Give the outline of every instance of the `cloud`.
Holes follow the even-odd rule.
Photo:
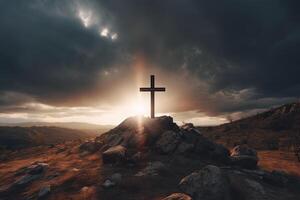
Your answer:
[[[296,8],[300,6],[298,2],[291,0],[247,0],[243,1],[235,0],[193,0],[189,1],[173,0],[158,1],[136,0],[125,1],[121,0],[101,1],[103,0],[70,1],[30,0],[21,2],[13,0],[0,2],[0,108],[2,113],[8,110],[19,112],[20,106],[29,103],[39,103],[51,106],[91,106],[95,104],[116,104],[121,101],[120,96],[127,89],[134,89],[136,66],[142,60],[145,77],[151,73],[158,73],[167,87],[168,97],[162,100],[166,106],[160,110],[167,112],[180,112],[194,110],[212,115],[225,115],[239,112],[243,113],[295,100],[300,92],[299,67],[300,36],[299,13]],[[171,100],[176,103],[168,105]]]

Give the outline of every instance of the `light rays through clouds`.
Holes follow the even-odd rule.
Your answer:
[[[177,122],[192,122],[199,125],[214,125],[259,112],[274,106],[297,100],[300,92],[299,66],[300,28],[298,7],[300,1],[286,0],[247,0],[243,1],[235,0],[192,0],[188,1],[174,0],[127,0],[25,0],[0,1],[0,122],[37,121],[77,121],[104,124],[117,124],[128,116],[149,114],[149,95],[139,93],[139,87],[149,86],[149,74],[155,74],[158,86],[167,87],[167,92],[156,95],[157,115],[171,114]]]

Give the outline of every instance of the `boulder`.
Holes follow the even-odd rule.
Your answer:
[[[274,170],[270,173],[264,173],[263,176],[263,180],[268,183],[276,186],[284,187],[288,184],[289,180],[289,176],[284,172],[282,171]]]
[[[177,132],[171,131],[167,131],[163,133],[156,143],[156,147],[158,151],[164,154],[168,154],[174,152],[179,142],[180,137]]]
[[[194,145],[186,142],[182,142],[177,146],[176,153],[183,154],[192,152],[194,148]]]
[[[179,185],[180,189],[185,193],[191,196],[195,200],[231,200],[229,182],[227,178],[223,173],[219,167],[211,165],[208,165],[202,169],[187,176],[182,179]]]
[[[194,125],[191,123],[185,123],[185,124],[180,127],[180,128],[184,130],[188,130],[195,129]]]
[[[221,161],[225,161],[225,162],[229,160],[229,150],[222,145],[220,144],[216,144],[215,143],[214,148],[210,153],[211,158],[217,160]]]
[[[256,176],[251,176],[250,171],[245,174],[244,171],[236,170],[237,169],[234,170],[230,170],[226,171],[228,172],[227,174],[229,178],[231,187],[234,192],[235,190],[235,198],[237,199],[250,200],[261,200],[274,199],[274,196],[272,197],[267,198],[268,194],[267,196],[266,192],[262,184],[258,182],[258,180],[262,180]]]
[[[108,179],[106,180],[105,181],[102,185],[104,188],[109,188],[115,186],[115,183],[112,181]]]
[[[23,176],[17,180],[13,183],[13,186],[20,187],[24,186],[41,177],[41,175],[37,174],[39,175],[35,175],[27,174]]]
[[[43,173],[48,165],[47,163],[36,163],[38,164],[34,164],[28,167],[27,168],[27,173],[32,175],[39,174]]]
[[[266,198],[266,192],[262,185],[258,182],[250,179],[246,179],[245,182],[247,183],[243,186],[245,191],[244,196],[245,196],[245,200],[265,200]]]
[[[127,149],[124,147],[120,145],[118,145],[110,148],[102,153],[102,157],[103,161],[104,164],[109,163],[120,163],[126,161],[126,157]]]
[[[257,154],[255,150],[250,148],[246,145],[238,145],[232,149],[230,157],[233,165],[236,165],[244,168],[253,169],[257,167],[258,159],[258,158]]]
[[[191,200],[193,199],[189,196],[185,194],[181,193],[176,193],[172,194],[167,197],[161,200]]]
[[[86,152],[93,153],[97,151],[101,148],[102,145],[100,143],[92,141],[87,141],[89,142],[86,142],[80,145],[79,148],[81,152]]]
[[[202,136],[200,132],[196,129],[192,128],[193,129],[181,129],[181,134],[184,141],[184,142],[188,143],[193,144],[195,145],[197,142],[200,136]]]
[[[48,185],[44,187],[43,187],[39,190],[38,197],[38,199],[44,199],[51,191],[51,187],[52,186]]]
[[[122,180],[122,175],[120,173],[116,173],[112,175],[109,179],[115,183],[118,184],[120,184]]]
[[[154,176],[159,174],[160,173],[165,171],[166,170],[166,166],[161,162],[159,161],[155,161],[153,162],[149,162],[146,167],[135,175],[136,176]]]
[[[112,187],[117,185],[121,183],[122,179],[122,175],[120,173],[116,173],[114,174],[106,180],[105,181],[102,186],[106,188]]]
[[[208,155],[208,152],[212,152],[215,148],[215,143],[210,140],[207,138],[203,136],[199,135],[197,141],[197,143],[195,145],[195,151],[197,154],[204,155]]]

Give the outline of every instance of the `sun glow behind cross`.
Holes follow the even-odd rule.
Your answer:
[[[129,107],[131,107],[130,109],[132,110],[132,114],[135,115],[140,115],[144,116],[148,114],[148,110],[146,105],[139,99],[139,100],[134,103],[131,103],[133,104]]]

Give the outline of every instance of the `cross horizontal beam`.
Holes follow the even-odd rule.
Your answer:
[[[166,91],[166,89],[162,87],[159,87],[155,88],[140,88],[141,93],[142,92],[146,92],[157,91],[157,92],[162,91],[162,92]]]

